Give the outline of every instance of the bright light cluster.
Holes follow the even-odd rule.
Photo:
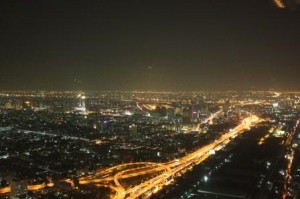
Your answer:
[[[281,1],[283,0],[273,0],[274,4],[275,3],[277,7],[281,8],[285,8],[285,6],[283,2]]]

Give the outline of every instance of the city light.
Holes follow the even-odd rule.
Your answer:
[[[284,0],[168,1],[135,0],[131,1],[94,1],[86,0],[77,2],[71,1],[41,1],[37,4],[31,1],[2,1],[0,8],[1,21],[0,52],[0,199],[38,198],[137,199],[245,198],[250,199],[295,199],[300,197],[300,58],[299,54],[300,42],[299,8],[300,0]]]
[[[285,178],[283,187],[285,191],[273,190],[275,194],[289,195],[292,183],[291,177],[295,153],[291,150],[297,150],[298,145],[291,141],[299,137],[296,133],[298,122],[293,103],[297,98],[292,98],[290,94],[282,94],[274,99],[272,93],[257,104],[255,98],[263,96],[259,92],[237,100],[232,99],[230,105],[219,105],[224,103],[221,99],[233,94],[221,93],[212,94],[212,99],[208,98],[204,105],[197,107],[192,101],[186,104],[176,103],[168,105],[176,101],[181,102],[181,93],[171,99],[174,94],[150,93],[147,99],[144,93],[136,93],[133,99],[131,94],[119,93],[120,97],[116,98],[116,92],[111,95],[102,93],[98,94],[88,93],[79,97],[77,93],[60,94],[43,92],[42,100],[39,93],[29,95],[32,112],[28,111],[28,107],[19,101],[23,98],[19,94],[9,93],[10,99],[5,95],[0,101],[4,101],[0,116],[6,120],[19,121],[16,126],[4,126],[0,128],[2,143],[9,149],[12,138],[21,146],[25,144],[24,150],[18,154],[23,158],[32,158],[32,164],[36,164],[48,172],[56,172],[43,179],[39,177],[39,169],[34,170],[36,177],[27,182],[23,180],[18,181],[21,187],[20,193],[34,192],[37,196],[60,190],[70,194],[75,190],[80,190],[83,197],[89,193],[86,188],[90,186],[99,191],[107,190],[106,196],[116,199],[147,197],[154,195],[164,195],[163,189],[171,190],[179,178],[202,167],[204,174],[192,187],[199,187],[203,181],[208,186],[213,186],[215,180],[214,176],[223,174],[215,171],[223,169],[224,165],[238,164],[236,159],[232,159],[232,155],[237,155],[239,150],[243,150],[242,141],[255,141],[249,147],[257,147],[256,151],[263,154],[263,149],[271,146],[278,150],[278,154],[258,161],[265,164],[261,171],[265,175],[273,170],[280,152],[279,148],[286,147],[287,152],[283,157],[287,164],[285,169],[280,168],[275,173]],[[0,161],[5,161],[11,165],[16,154],[8,150],[0,155]],[[5,186],[0,187],[0,194],[7,195],[13,194],[14,184],[2,182]],[[258,182],[257,187],[262,187],[265,182],[273,183],[272,179],[267,180],[263,176]],[[66,167],[60,167],[56,168],[50,165],[62,165],[67,163],[77,169],[71,170]],[[47,160],[45,166],[37,162],[34,156]],[[7,119],[7,112],[15,112],[11,119]],[[94,169],[79,169],[93,164]],[[155,109],[149,108],[149,103],[157,105]],[[58,160],[53,154],[62,154]],[[256,114],[261,116],[268,115],[268,118],[259,118]],[[107,166],[102,166],[100,162],[107,162]],[[60,177],[62,172],[66,173],[66,177]],[[233,148],[240,148],[234,152],[230,152]],[[139,102],[134,101],[139,94]],[[65,157],[72,161],[64,161]],[[212,160],[216,162],[209,166]],[[25,95],[24,102],[28,101]],[[36,123],[27,123],[34,120]],[[257,137],[251,140],[252,135]],[[194,93],[189,97],[193,99]],[[48,99],[44,96],[51,95]],[[190,95],[186,92],[184,96]],[[275,145],[273,139],[277,140]]]

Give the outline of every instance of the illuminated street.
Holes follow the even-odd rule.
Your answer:
[[[166,1],[136,0],[62,1],[2,1],[0,8],[0,176],[0,199],[200,199],[300,199],[300,55],[300,0],[253,0],[197,1],[175,0]]]
[[[79,178],[79,184],[94,184],[106,186],[116,192],[114,199],[129,198],[137,198],[147,192],[158,191],[179,173],[181,174],[185,173],[188,169],[200,163],[210,156],[210,153],[220,146],[225,147],[229,140],[248,129],[253,125],[258,124],[261,120],[255,116],[251,116],[242,120],[242,123],[221,136],[212,143],[197,150],[177,160],[174,160],[166,163],[158,164],[160,163],[143,162],[124,164],[98,171],[94,174],[84,177]],[[120,182],[121,179],[131,178],[146,175],[152,173],[158,175],[137,185],[130,186],[130,188],[124,188]],[[29,185],[27,189],[30,191],[36,191],[47,187],[46,183],[38,185]],[[0,189],[1,193],[9,193],[11,188],[8,187]],[[207,121],[211,120],[212,116],[206,120]],[[69,179],[68,182],[72,182]]]
[[[148,192],[156,191],[160,189],[165,185],[179,173],[183,174],[190,168],[200,163],[210,156],[210,152],[223,145],[227,141],[231,139],[232,137],[242,133],[247,130],[252,126],[260,122],[261,120],[255,116],[251,116],[244,119],[241,124],[236,127],[223,135],[212,143],[197,150],[177,160],[176,160],[162,164],[148,163],[139,163],[125,164],[121,165],[101,171],[99,171],[99,174],[103,174],[112,173],[111,176],[107,176],[107,174],[105,178],[100,178],[96,175],[87,176],[79,179],[79,184],[100,183],[108,183],[109,181],[113,181],[113,185],[110,186],[117,192],[114,197],[115,199],[128,198],[137,198],[142,195]],[[120,179],[130,178],[132,177],[145,175],[151,173],[158,173],[159,171],[163,171],[162,173],[137,185],[135,185],[130,188],[124,188],[120,182]]]

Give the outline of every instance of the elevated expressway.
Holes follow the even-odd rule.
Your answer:
[[[168,185],[176,176],[183,174],[194,166],[201,163],[211,155],[211,151],[217,150],[223,147],[230,142],[231,139],[241,134],[252,126],[255,125],[262,120],[253,115],[244,119],[238,126],[223,134],[213,142],[197,150],[186,155],[182,158],[163,163],[141,162],[122,164],[108,168],[99,170],[90,175],[78,178],[79,186],[82,186],[92,184],[98,187],[107,187],[112,190],[112,194],[111,198],[116,199],[132,199],[141,197],[145,198],[150,197],[151,194],[156,192],[163,188],[164,185]],[[52,182],[51,183],[38,185],[29,185],[27,190],[33,191],[55,186]],[[77,188],[75,184],[71,179],[64,179],[60,180],[71,184],[73,188]],[[0,189],[0,194],[7,193],[11,191],[9,186],[4,188]],[[220,112],[217,112],[210,117],[207,121],[211,120],[215,116]]]
[[[262,120],[253,115],[244,119],[239,125],[222,135],[213,142],[195,151],[188,154],[182,158],[164,163],[143,162],[123,164],[98,171],[91,175],[79,178],[79,184],[83,185],[86,184],[94,184],[98,186],[103,186],[111,188],[114,192],[113,199],[125,199],[123,198],[132,199],[142,197],[149,197],[152,193],[156,192],[169,183],[175,177],[184,173],[195,165],[199,164],[209,157],[211,153],[210,152],[224,146],[230,142],[230,140],[261,121]],[[135,177],[141,181],[137,183],[133,180],[129,181],[133,184],[123,183],[121,182],[127,179],[134,179]]]

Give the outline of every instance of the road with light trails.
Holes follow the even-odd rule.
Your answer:
[[[0,188],[0,194],[4,194],[9,193],[11,192],[11,188],[9,187],[2,187],[4,188]]]
[[[196,165],[202,162],[210,156],[209,152],[225,142],[227,140],[237,135],[242,133],[246,130],[250,128],[251,125],[254,125],[261,121],[257,116],[251,116],[245,119],[244,119],[242,123],[230,131],[224,134],[218,139],[212,143],[197,150],[183,157],[177,161],[172,161],[166,164],[172,168],[172,172],[167,172],[145,182],[133,188],[139,190],[125,198],[132,199],[137,198],[145,193],[150,191],[154,189],[159,186],[160,187],[164,186],[165,182],[176,174],[178,173],[182,173],[186,172],[189,167]]]
[[[123,164],[104,169],[99,170],[92,174],[82,177],[78,179],[79,185],[93,184],[98,187],[109,187],[112,191],[112,198],[115,199],[125,199],[123,198],[133,199],[141,197],[150,197],[152,193],[157,192],[170,182],[173,178],[184,173],[196,165],[201,163],[211,156],[211,151],[223,147],[230,142],[230,140],[261,121],[262,120],[253,115],[244,119],[239,125],[222,135],[213,142],[195,151],[190,153],[179,159],[170,161],[165,163],[141,162]],[[125,187],[120,180],[137,177],[144,180],[137,184],[131,184]],[[48,187],[45,183],[40,185],[27,186],[29,190],[39,190]],[[64,179],[65,182],[71,183],[73,188],[76,188],[73,181],[69,179]],[[4,191],[9,192],[8,188],[1,190]],[[210,117],[215,117],[215,115],[211,115]]]
[[[291,173],[295,152],[295,151],[291,146],[293,142],[292,143],[297,128],[299,124],[300,120],[297,120],[297,121],[292,131],[288,136],[286,141],[285,144],[286,145],[288,150],[287,151],[286,158],[287,156],[287,165],[284,178],[284,185],[282,199],[285,199],[289,197],[290,196],[289,191],[289,187],[291,184],[292,178]]]
[[[215,141],[177,160],[170,161],[163,164],[147,162],[141,163],[133,163],[118,165],[98,172],[98,176],[92,175],[80,178],[79,180],[79,184],[90,184],[97,183],[110,184],[116,193],[113,197],[115,199],[122,199],[126,198],[131,199],[138,198],[148,192],[148,195],[159,190],[178,174],[183,174],[189,169],[210,157],[210,152],[218,148],[221,148],[230,142],[230,140],[261,121],[258,117],[253,115],[246,118],[236,127],[228,132],[223,134]],[[158,173],[158,175],[149,179],[147,179],[139,184],[125,188],[119,180],[136,177],[146,175],[151,173]],[[104,178],[100,176],[106,174]]]
[[[222,113],[223,113],[223,110],[220,110],[216,112],[211,114],[209,117],[202,121],[197,124],[198,125],[191,130],[194,131],[199,131],[199,130],[201,126],[202,125],[206,123],[210,123],[213,119],[217,117]]]
[[[52,183],[44,183],[33,185],[28,185],[27,188],[28,191],[35,191],[43,189],[48,187],[50,188],[54,186],[55,185],[51,182]],[[0,188],[0,194],[6,194],[11,192],[11,188],[9,187],[3,187],[5,188]]]

